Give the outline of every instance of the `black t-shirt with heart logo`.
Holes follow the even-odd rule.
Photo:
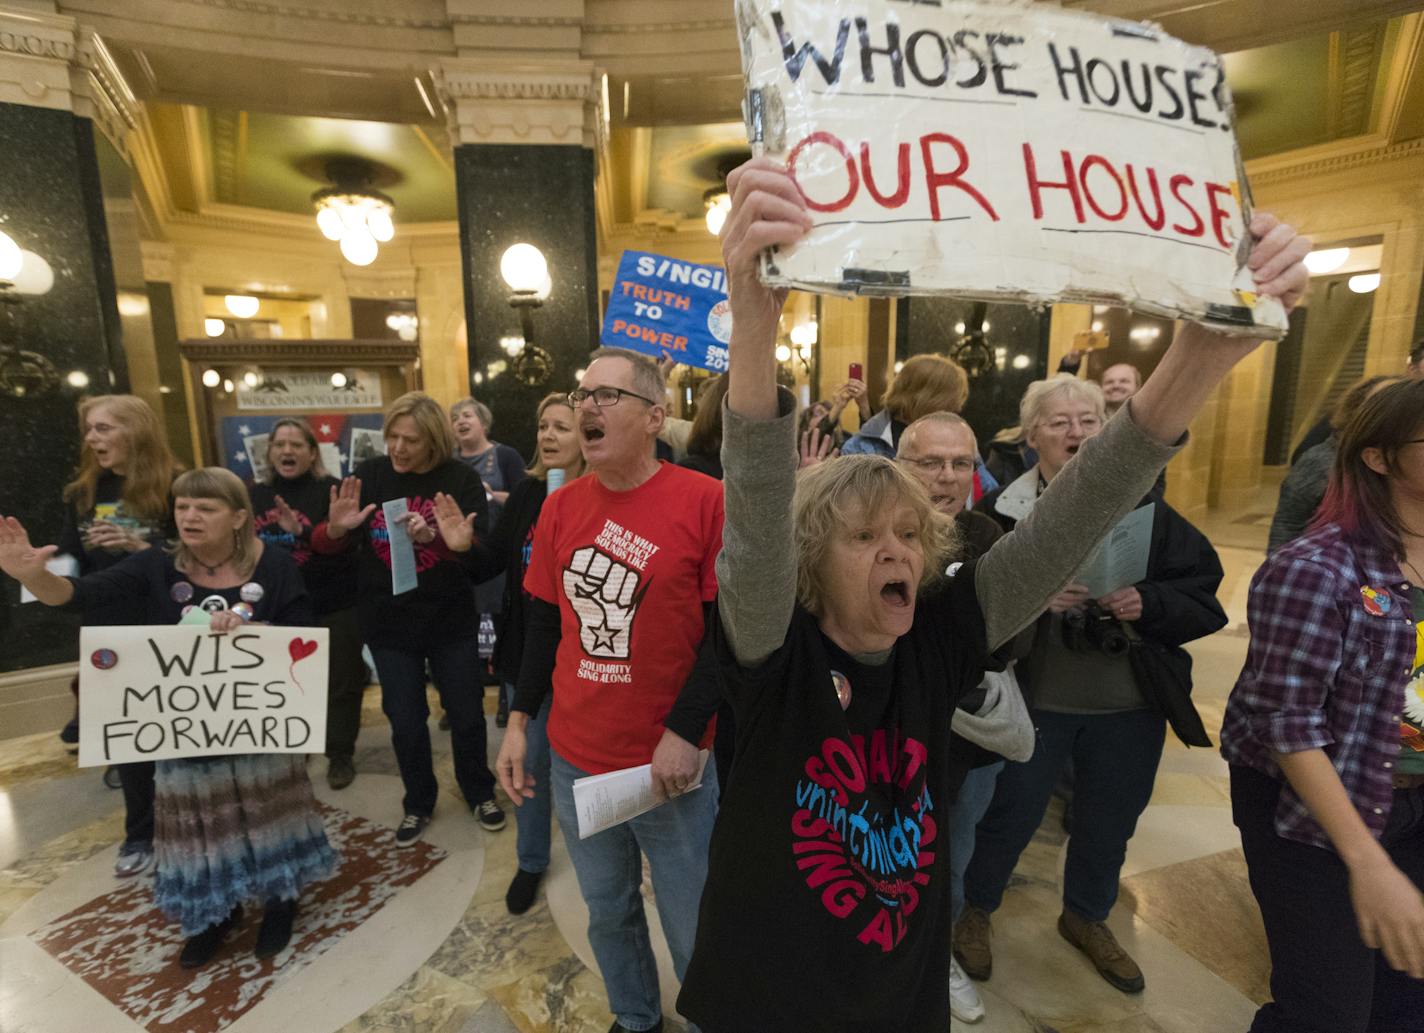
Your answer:
[[[952,714],[958,698],[994,666],[985,650],[985,629],[970,563],[942,588],[918,601],[913,626],[882,665],[861,664],[822,634],[813,616],[797,607],[783,646],[753,670],[738,665],[719,621],[712,625],[722,685],[736,712],[736,776],[725,789],[713,840],[694,953],[678,1003],[679,1011],[709,1033],[897,1033],[948,1029],[948,973],[951,931],[945,816],[953,790],[949,758]],[[850,684],[851,702],[843,711],[833,671]]]

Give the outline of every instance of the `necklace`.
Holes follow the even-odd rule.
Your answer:
[[[194,560],[204,569],[209,576],[215,576],[218,569],[228,563],[235,555],[235,551],[217,564],[210,565],[194,556]]]

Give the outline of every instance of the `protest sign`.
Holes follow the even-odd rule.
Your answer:
[[[764,258],[765,282],[829,292],[895,295],[944,293],[990,301],[1115,303],[1161,317],[1193,319],[1230,332],[1279,338],[1287,325],[1282,305],[1256,297],[1248,271],[1250,202],[1235,136],[1232,103],[1220,59],[1209,50],[1179,42],[1155,27],[1026,3],[959,0],[736,0],[746,88],[747,129],[754,150],[788,164],[816,225],[802,242]]]
[[[325,743],[329,636],[326,629],[250,625],[228,634],[213,634],[205,624],[144,626],[86,627],[81,630],[80,695],[80,766],[252,753],[320,753]]]
[[[610,295],[601,335],[603,345],[631,349],[658,357],[665,351],[681,364],[703,368],[718,373],[726,371],[728,359],[727,347],[731,334],[731,313],[727,298],[725,272],[719,267],[681,261],[652,253],[624,251]]]

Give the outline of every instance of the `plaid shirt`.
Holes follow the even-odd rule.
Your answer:
[[[1230,697],[1221,734],[1221,751],[1228,763],[1248,766],[1286,782],[1272,754],[1324,749],[1353,803],[1376,838],[1384,829],[1392,802],[1392,778],[1401,743],[1401,711],[1415,656],[1416,634],[1411,612],[1410,588],[1390,554],[1375,546],[1347,539],[1337,525],[1329,525],[1287,544],[1270,556],[1253,578],[1248,605],[1250,644],[1245,665]],[[1332,844],[1288,783],[1283,788],[1275,818],[1276,833],[1286,838],[1333,850]]]

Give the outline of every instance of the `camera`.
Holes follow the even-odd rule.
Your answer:
[[[1119,622],[1095,602],[1090,602],[1082,609],[1069,610],[1062,615],[1062,627],[1064,643],[1070,649],[1080,652],[1098,651],[1109,657],[1118,657],[1126,655],[1130,647],[1130,641]]]

